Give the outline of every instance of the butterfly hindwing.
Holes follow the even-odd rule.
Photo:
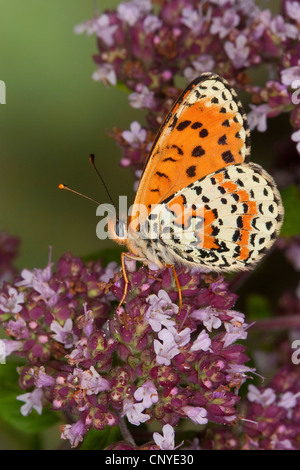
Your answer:
[[[156,242],[160,247],[161,253],[168,253],[168,262],[177,262],[194,266],[200,265],[214,271],[231,271],[247,269],[258,261],[271,245],[278,234],[282,221],[283,212],[278,191],[272,178],[258,165],[250,163],[233,165],[222,169],[195,182],[179,191],[156,207],[155,211],[158,215],[157,224],[162,224],[159,231],[160,235]],[[151,228],[152,220],[150,213],[148,222]]]

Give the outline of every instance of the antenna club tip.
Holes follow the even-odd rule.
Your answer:
[[[89,160],[93,163],[94,163],[95,157],[95,156],[92,152],[89,156]]]
[[[65,189],[65,185],[61,183],[58,185],[59,190],[60,189]]]

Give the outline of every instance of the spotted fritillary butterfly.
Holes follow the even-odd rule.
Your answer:
[[[145,165],[134,203],[134,207],[142,206],[147,209],[134,225],[136,215],[130,217],[126,239],[121,236],[126,227],[108,222],[113,237],[119,244],[126,244],[129,250],[135,257],[153,262],[160,267],[177,264],[215,272],[245,270],[255,265],[272,245],[279,233],[283,218],[283,208],[280,195],[271,176],[258,164],[249,162],[250,146],[250,133],[245,113],[235,93],[226,80],[213,73],[204,73],[192,82],[179,97],[166,117],[156,137]]]

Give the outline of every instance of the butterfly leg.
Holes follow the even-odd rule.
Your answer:
[[[125,257],[127,257],[129,259],[137,261],[144,261],[144,259],[138,257],[133,255],[131,255],[125,252],[122,252],[121,255],[121,261],[122,271],[125,283],[125,285],[123,295],[118,305],[117,309],[121,308],[120,307],[123,303],[127,295],[128,290],[128,286],[129,282],[128,277],[126,271],[125,261]]]
[[[172,269],[176,285],[178,290],[179,302],[179,314],[182,308],[182,293],[181,288],[177,274],[175,268],[175,266],[170,264],[165,264],[166,267]]]

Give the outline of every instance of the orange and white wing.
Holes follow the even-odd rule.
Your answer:
[[[179,191],[161,203],[148,216],[147,225],[149,232],[148,257],[152,258],[156,257],[156,262],[173,264],[177,263],[200,268],[209,271],[230,271],[245,270],[256,264],[272,245],[279,233],[283,218],[283,209],[279,193],[271,176],[258,165],[252,163],[231,165],[199,180]]]

